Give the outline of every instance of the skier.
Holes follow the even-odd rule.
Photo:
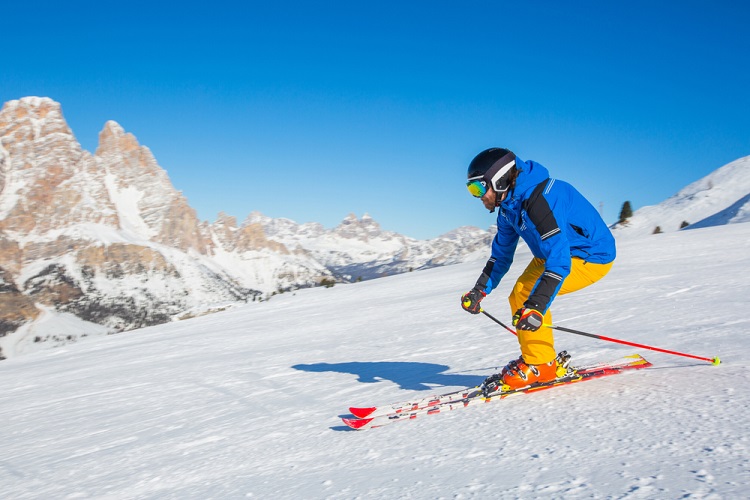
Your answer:
[[[550,306],[556,296],[579,290],[601,279],[611,269],[616,253],[614,238],[595,208],[570,184],[550,177],[547,169],[535,161],[524,161],[506,148],[490,148],[478,154],[469,165],[467,187],[473,196],[481,199],[485,207],[492,213],[498,208],[497,226],[498,230],[491,247],[491,255],[473,289],[461,297],[462,308],[473,314],[481,313],[480,301],[497,286],[511,265],[519,238],[523,238],[534,256],[513,287],[509,297],[513,325],[516,329],[522,355],[504,367],[500,375],[503,384],[515,388],[551,381],[565,372],[562,360],[558,361],[551,328],[552,320]]]

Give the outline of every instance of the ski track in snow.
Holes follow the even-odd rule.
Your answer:
[[[454,498],[744,498],[750,485],[748,369],[748,321],[743,316],[750,287],[743,271],[750,269],[750,224],[736,224],[623,241],[612,273],[591,288],[557,299],[552,310],[559,325],[706,357],[721,356],[720,367],[693,360],[557,332],[557,349],[567,349],[579,363],[612,359],[637,351],[654,363],[653,368],[450,412],[362,432],[349,431],[340,421],[349,406],[387,403],[473,384],[519,354],[515,338],[483,316],[468,316],[459,306],[459,296],[473,285],[483,266],[481,261],[330,288],[304,290],[218,314],[102,338],[0,362],[0,443],[0,481],[4,498]],[[491,314],[508,321],[507,293],[530,256],[521,251],[506,281],[482,303]]]

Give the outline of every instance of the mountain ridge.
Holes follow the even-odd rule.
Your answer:
[[[658,232],[670,232],[679,230],[750,221],[750,156],[746,156],[724,165],[685,187],[669,198],[656,205],[642,207],[634,212],[625,222],[618,222],[612,226],[616,237],[631,237],[652,234],[659,228]]]

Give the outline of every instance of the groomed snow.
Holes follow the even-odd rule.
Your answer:
[[[350,405],[385,403],[474,384],[518,354],[516,339],[483,316],[471,316],[460,310],[459,299],[480,274],[484,261],[399,275],[361,283],[300,291],[218,314],[102,338],[0,362],[0,481],[4,498],[577,498],[744,498],[750,486],[749,320],[747,316],[750,223],[628,239],[619,245],[619,258],[610,275],[593,287],[555,301],[555,321],[563,326],[724,360],[718,367],[699,361],[558,333],[558,344],[582,363],[639,352],[655,364],[653,368],[483,405],[362,432],[350,431],[339,422]],[[505,300],[513,280],[507,279],[484,303],[486,310],[503,319],[509,318]],[[520,254],[509,275],[519,275],[530,255]]]

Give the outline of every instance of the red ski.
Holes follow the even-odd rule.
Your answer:
[[[429,415],[461,408],[480,403],[485,403],[515,395],[530,393],[579,382],[621,373],[625,371],[650,367],[652,364],[636,353],[612,362],[598,364],[577,368],[575,372],[550,382],[513,390],[501,391],[484,396],[480,387],[467,388],[441,395],[436,395],[410,401],[378,407],[353,407],[349,409],[355,418],[342,418],[343,422],[351,428],[360,430],[384,426],[396,422],[411,420],[424,415]]]

